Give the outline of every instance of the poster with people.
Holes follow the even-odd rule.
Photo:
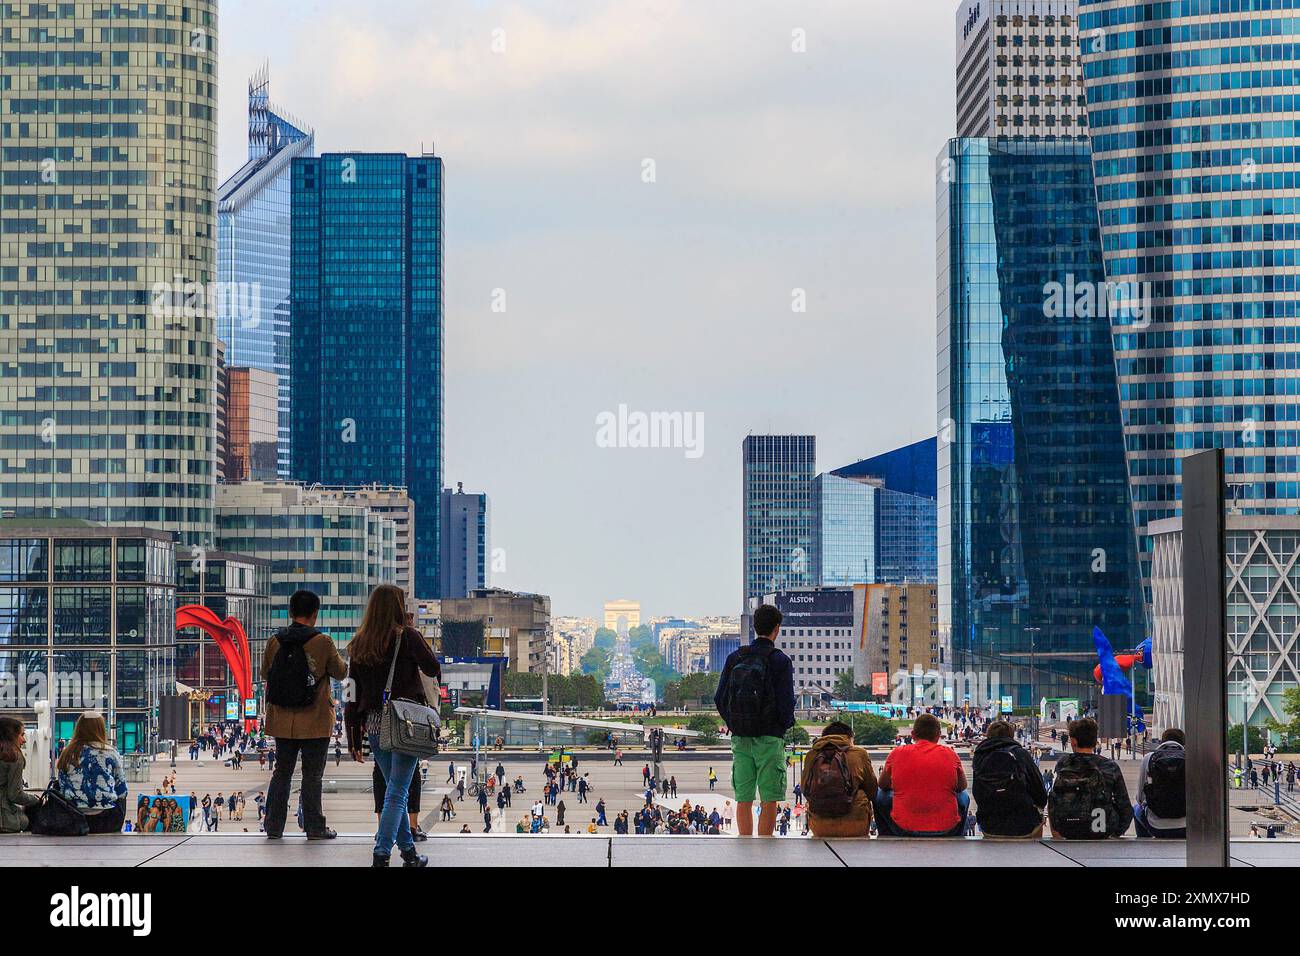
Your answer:
[[[154,795],[141,795],[137,801],[135,828],[136,832],[149,833],[183,833],[187,832],[191,812],[190,796]]]

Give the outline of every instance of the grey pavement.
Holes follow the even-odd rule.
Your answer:
[[[1126,839],[1089,843],[1048,840],[1026,841],[886,839],[834,840],[729,839],[718,837],[565,835],[529,836],[433,835],[421,847],[433,866],[500,867],[702,867],[706,866],[943,867],[990,866],[1045,867],[1182,867],[1185,847],[1181,842]],[[336,841],[310,843],[298,836],[275,842],[245,834],[178,836],[122,834],[79,838],[55,838],[14,835],[0,835],[0,866],[206,867],[319,867],[368,865],[372,838],[365,834],[343,834]],[[1231,844],[1235,866],[1300,866],[1300,841],[1246,840]]]

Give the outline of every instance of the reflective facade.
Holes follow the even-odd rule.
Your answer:
[[[1092,690],[1092,626],[1101,626],[1117,649],[1134,647],[1142,638],[1142,619],[1109,325],[1105,316],[1048,317],[1046,303],[1050,282],[1100,283],[1103,279],[1088,149],[1073,143],[1005,144],[963,139],[951,141],[938,160],[938,401],[940,418],[938,536],[940,630],[949,631],[954,663],[958,670],[999,670],[1019,706],[1040,695],[1087,696]]]
[[[439,503],[442,488],[443,396],[442,341],[442,160],[433,156],[354,153],[293,160],[291,291],[294,305],[292,426],[293,474],[297,480],[333,485],[379,483],[405,486],[415,505],[415,592],[418,597],[437,597],[440,584]]]
[[[749,435],[743,441],[743,587],[742,613],[748,613],[750,601],[772,591],[811,586],[816,583],[816,509],[813,494],[813,480],[815,472],[816,438],[811,435]],[[748,626],[742,623],[742,631],[748,633]]]
[[[155,728],[151,717],[160,695],[174,693],[175,550],[170,533],[136,528],[105,529],[89,526],[0,522],[0,712],[34,724],[36,700],[53,701],[55,739],[70,739],[75,722],[82,710],[100,709],[121,752],[148,752]]]
[[[832,474],[820,474],[814,480],[814,497],[817,514],[817,584],[829,587],[874,582],[878,573],[876,548],[877,486],[867,482],[842,478]]]
[[[256,479],[290,477],[290,336],[292,328],[292,309],[290,299],[290,263],[291,167],[294,157],[314,154],[314,134],[269,103],[269,75],[264,69],[250,80],[248,108],[248,161],[218,189],[218,276],[234,290],[223,298],[217,325],[218,336],[227,344],[226,364],[268,371],[277,376],[277,441],[275,475],[257,474]]]
[[[215,459],[213,419],[214,321],[202,291],[215,279],[216,0],[194,0],[188,4],[0,3],[0,359],[0,503],[16,518],[57,517],[165,528],[189,543],[204,543],[211,533]]]
[[[1180,457],[1200,448],[1224,447],[1230,501],[1245,515],[1300,513],[1300,267],[1295,217],[1300,210],[1300,135],[1295,116],[1300,97],[1300,6],[1293,0],[1175,0],[1156,4],[1126,0],[1080,0],[1081,45],[1089,103],[1094,168],[1107,275],[1111,279],[1151,283],[1152,307],[1147,317],[1114,323],[1114,343],[1136,520],[1139,527],[1180,513]]]

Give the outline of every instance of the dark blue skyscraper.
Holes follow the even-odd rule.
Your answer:
[[[413,547],[417,556],[413,597],[437,597],[440,584],[439,524],[442,471],[443,368],[442,264],[443,164],[436,156],[409,157],[401,154],[335,153],[293,161],[291,284],[294,321],[292,353],[292,414],[293,474],[296,479],[333,485],[405,484],[415,505]]]
[[[1058,317],[1047,307],[1052,283],[1077,289],[1104,284],[1089,151],[1083,144],[1055,142],[996,144],[978,138],[951,141],[939,157],[938,224],[939,511],[938,516],[940,630],[949,627],[954,664],[960,670],[1001,671],[1004,690],[1021,706],[1042,695],[1094,696],[1091,629],[1099,624],[1117,648],[1133,647],[1142,639],[1142,615],[1110,330],[1106,310],[1083,308]]]
[[[815,470],[816,440],[814,435],[749,435],[743,441],[743,588],[742,614],[747,614],[750,600],[772,591],[811,586],[816,583],[816,512],[813,490]]]

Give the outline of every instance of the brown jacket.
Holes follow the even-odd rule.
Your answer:
[[[319,682],[315,704],[304,708],[287,708],[274,705],[267,699],[265,729],[268,735],[278,738],[293,739],[312,739],[329,738],[332,734],[335,722],[335,708],[330,692],[330,682],[325,677],[341,680],[347,676],[347,668],[334,642],[328,635],[318,632],[303,645],[312,674]],[[262,663],[263,679],[267,677],[280,645],[278,633],[268,640]],[[291,624],[289,628],[302,628],[303,625]]]
[[[847,746],[846,764],[850,779],[856,786],[850,813],[842,818],[818,817],[809,810],[809,827],[815,837],[861,837],[869,834],[872,817],[872,801],[877,794],[878,785],[873,766],[867,751],[853,744],[852,739],[845,735],[823,735],[817,739],[804,759],[801,777],[801,786],[806,803],[815,755],[819,750],[834,745]]]

